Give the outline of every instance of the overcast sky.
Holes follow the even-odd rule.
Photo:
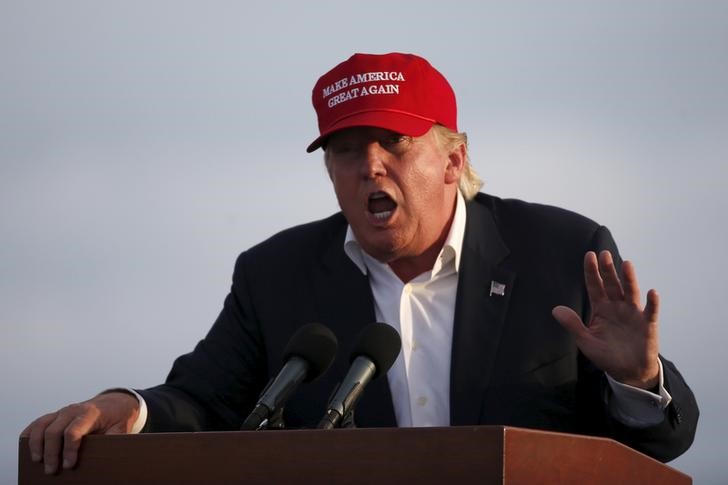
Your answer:
[[[726,204],[724,187],[728,172],[728,1],[570,1],[453,2],[372,0],[364,2],[302,1],[64,1],[0,0],[0,324],[0,382],[3,410],[0,416],[0,483],[16,480],[18,432],[34,417],[112,386],[147,387],[163,380],[175,356],[191,349],[212,323],[229,288],[234,259],[240,251],[288,226],[323,217],[338,210],[319,153],[304,153],[317,131],[309,94],[319,75],[355,52],[413,52],[425,56],[451,81],[459,100],[459,123],[471,139],[471,158],[490,193],[568,207],[610,227],[623,256],[635,262],[642,288],[656,287],[662,295],[661,350],[679,366],[697,395],[702,414],[694,447],[671,465],[693,476],[696,483],[719,483],[724,477],[728,427],[719,412],[725,408],[726,278]]]

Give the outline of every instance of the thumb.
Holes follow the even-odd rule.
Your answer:
[[[559,305],[553,308],[552,311],[552,316],[568,331],[577,339],[584,336],[587,331],[581,319],[575,311],[568,307]]]

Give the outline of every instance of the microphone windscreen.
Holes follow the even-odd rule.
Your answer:
[[[307,362],[309,366],[304,382],[309,382],[314,380],[324,373],[329,367],[333,361],[335,356],[338,344],[336,337],[330,329],[324,325],[319,323],[309,323],[299,328],[289,341],[284,351],[283,360],[287,361],[290,357],[295,356],[301,358]]]
[[[397,358],[401,348],[401,340],[399,334],[396,329],[389,325],[384,323],[373,323],[364,328],[359,337],[358,343],[351,355],[352,362],[359,356],[366,356],[373,362],[376,367],[376,372],[372,378],[375,378],[382,374],[387,372]]]

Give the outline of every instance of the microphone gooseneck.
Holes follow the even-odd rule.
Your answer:
[[[387,372],[399,354],[401,347],[401,340],[397,331],[389,325],[384,323],[373,323],[365,328],[360,335],[356,346],[350,357],[351,365],[344,379],[327,407],[327,411],[318,425],[318,429],[330,429],[338,427],[345,416],[352,412],[365,387],[370,381]]]
[[[264,427],[268,419],[285,404],[302,382],[311,382],[324,373],[330,366],[334,359],[338,345],[336,337],[328,327],[318,323],[312,323],[303,326],[292,336],[287,345],[283,356],[284,364],[278,374],[264,389],[255,407],[241,426],[241,430],[255,430]]]

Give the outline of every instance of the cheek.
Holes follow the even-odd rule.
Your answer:
[[[433,162],[424,166],[415,168],[411,170],[406,174],[407,186],[409,190],[411,199],[423,204],[434,203],[440,199],[438,197],[444,188],[444,173],[440,166]]]
[[[356,191],[355,183],[351,179],[332,172],[331,177],[334,191],[340,207],[345,213],[348,208],[354,204]]]

